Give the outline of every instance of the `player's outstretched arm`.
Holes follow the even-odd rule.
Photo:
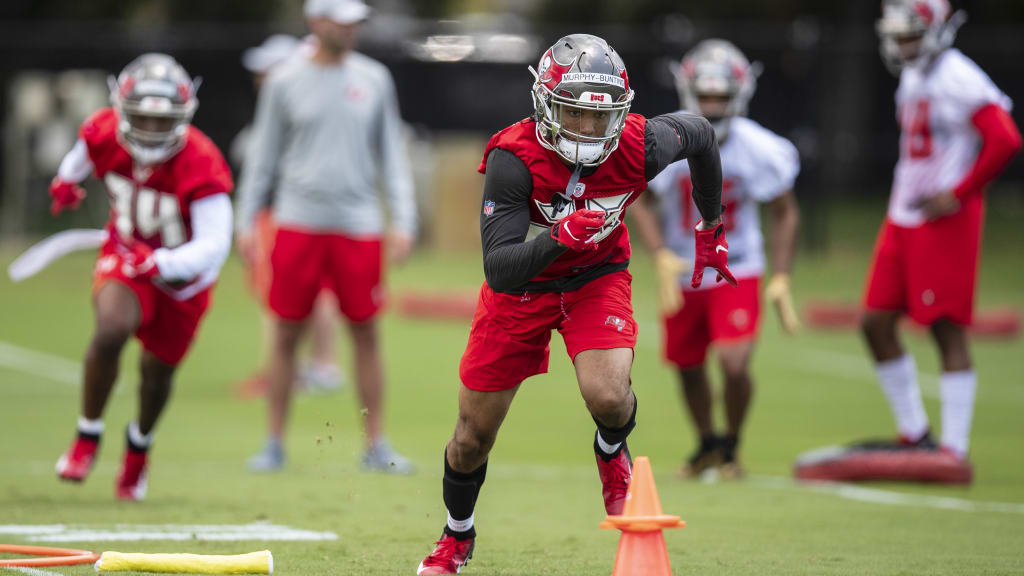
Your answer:
[[[77,209],[86,194],[85,190],[78,185],[93,173],[94,168],[88,154],[87,143],[83,140],[79,139],[63,159],[58,169],[58,173],[51,182],[49,190],[52,199],[51,206],[51,213],[55,216],[65,209]]]
[[[532,190],[532,178],[524,163],[512,153],[501,149],[493,149],[488,156],[480,224],[485,278],[491,289],[500,292],[514,291],[527,284],[568,248],[549,234],[540,234],[529,241],[525,241],[530,225],[530,197]]]
[[[648,119],[645,130],[645,174],[648,182],[669,165],[684,158],[688,161],[693,185],[692,197],[703,219],[709,224],[715,222],[721,214],[721,198],[722,178],[719,151],[713,127],[705,118],[685,112],[675,112]]]
[[[770,239],[773,274],[765,289],[765,297],[775,308],[785,333],[793,334],[799,329],[799,320],[792,301],[789,279],[795,251],[797,234],[799,225],[799,208],[792,190],[787,190],[770,202],[769,209],[771,222]]]
[[[222,266],[230,251],[232,231],[232,206],[227,193],[217,193],[192,202],[190,206],[192,233],[191,240],[175,248],[159,248],[152,253],[160,278],[169,281],[190,281],[203,275],[208,272],[217,270]]]

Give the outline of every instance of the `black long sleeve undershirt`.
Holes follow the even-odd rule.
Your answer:
[[[482,210],[480,220],[485,280],[493,291],[511,293],[572,290],[601,275],[625,268],[622,263],[602,265],[561,282],[534,284],[529,282],[568,249],[545,233],[525,242],[530,226],[530,198],[532,191],[532,178],[525,164],[511,152],[496,148],[487,156],[483,202],[493,202],[493,211],[489,216]],[[707,119],[687,113],[677,112],[648,119],[645,131],[645,178],[649,181],[673,162],[687,158],[690,165],[694,199],[702,216],[710,220],[718,217],[721,210],[721,168],[718,148],[713,129]]]
[[[690,168],[693,199],[703,219],[714,220],[721,215],[721,189],[722,185],[721,164],[718,146],[713,127],[706,118],[685,112],[674,112],[649,119],[646,124],[645,135],[645,175],[648,182],[669,165],[686,157]]]

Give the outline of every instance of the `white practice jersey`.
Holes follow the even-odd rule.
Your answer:
[[[729,248],[728,267],[738,279],[762,276],[765,260],[758,204],[773,200],[792,188],[799,171],[799,155],[792,143],[745,117],[736,117],[731,120],[728,137],[720,147],[723,180],[722,203],[725,207],[723,216]],[[700,219],[700,214],[692,198],[689,164],[683,160],[671,165],[650,182],[649,189],[659,197],[661,227],[666,245],[678,255],[692,262],[695,255],[694,227]],[[700,290],[715,286],[717,275],[713,271],[705,274]],[[690,289],[690,280],[688,276],[680,280],[685,289]]]
[[[921,200],[951,190],[964,179],[976,161],[981,142],[972,120],[974,113],[988,104],[996,104],[1009,111],[1012,105],[1011,101],[974,62],[958,50],[950,48],[942,52],[930,67],[907,67],[902,71],[896,95],[897,121],[900,127],[900,155],[895,170],[887,217],[896,225],[907,227],[919,227],[925,220],[917,205]]]

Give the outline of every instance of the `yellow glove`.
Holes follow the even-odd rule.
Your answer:
[[[774,274],[765,289],[765,296],[767,301],[773,304],[785,332],[792,335],[800,328],[800,322],[793,304],[789,283],[789,274]]]
[[[655,252],[654,257],[657,277],[659,309],[662,315],[668,317],[674,316],[683,307],[683,298],[679,277],[690,268],[690,264],[687,260],[680,258],[671,250],[667,248],[661,248]]]

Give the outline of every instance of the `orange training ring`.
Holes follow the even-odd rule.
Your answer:
[[[0,553],[29,555],[30,556],[43,556],[35,558],[0,559],[0,567],[29,567],[52,566],[62,566],[92,563],[99,559],[100,555],[86,550],[22,545],[6,545],[0,544]]]

